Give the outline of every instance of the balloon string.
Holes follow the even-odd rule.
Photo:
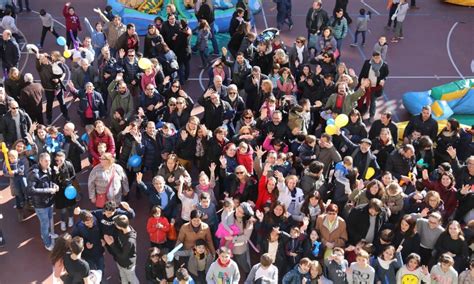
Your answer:
[[[79,41],[74,37],[73,32],[72,30],[68,31],[70,32],[70,36],[73,42],[74,46],[74,47],[77,51],[79,48]]]

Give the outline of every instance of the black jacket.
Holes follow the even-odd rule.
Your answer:
[[[389,128],[393,141],[396,144],[398,141],[398,129],[396,124],[392,121],[391,120],[387,126],[382,123],[381,120],[375,120],[371,126],[371,128],[369,132],[369,139],[373,140],[379,137],[382,128]]]
[[[321,32],[324,27],[328,25],[329,19],[327,12],[323,9],[316,10],[312,8],[310,8],[307,13],[306,18],[306,29],[307,27],[309,33],[313,33],[312,34]]]
[[[125,234],[119,231],[118,237],[113,239],[114,241],[110,248],[112,252],[114,259],[121,267],[126,268],[130,268],[136,265],[137,249],[137,233],[131,226],[131,231]]]
[[[82,170],[81,161],[81,155],[86,152],[86,148],[81,144],[79,140],[73,141],[72,140],[70,136],[65,136],[65,142],[63,146],[63,151],[65,152],[66,156],[66,157],[72,164],[76,173],[78,173]]]
[[[263,72],[260,76],[260,79],[257,85],[254,85],[253,80],[253,75],[251,72],[245,79],[244,87],[247,95],[246,100],[246,108],[251,109],[255,112],[259,112],[260,108],[263,104],[264,100],[261,87],[262,83],[262,81],[268,79],[268,76],[264,75]]]
[[[32,123],[31,119],[27,113],[20,109],[18,109],[19,120],[20,132],[21,137],[18,137],[16,127],[15,121],[11,115],[11,111],[7,112],[0,123],[0,133],[2,133],[5,141],[7,145],[12,145],[16,140],[21,139],[26,139],[27,135]]]
[[[424,121],[422,121],[421,114],[411,118],[408,124],[405,129],[404,133],[404,137],[410,137],[411,134],[415,131],[417,131],[421,133],[421,135],[427,135],[433,140],[431,141],[436,141],[436,139],[438,132],[438,123],[431,116],[428,120]]]
[[[89,106],[91,107],[93,114],[91,115],[93,115],[92,119],[95,120],[105,116],[106,112],[105,109],[106,107],[102,96],[99,92],[95,91],[93,91],[90,101],[88,94],[84,91],[80,91],[78,94],[79,102],[78,113],[80,117],[84,120],[86,118],[85,116],[85,112]]]
[[[214,15],[214,11],[210,6],[210,5],[206,3],[202,3],[200,7],[197,13],[196,12],[196,17],[198,20],[199,21],[203,19],[206,20],[211,27],[215,20]]]
[[[370,59],[369,59],[365,61],[363,66],[359,75],[359,82],[364,78],[368,78],[371,67]],[[388,65],[384,62],[380,68],[379,72],[379,76],[377,78],[377,83],[376,83],[378,86],[381,80],[386,80],[386,79],[389,74],[389,72]]]
[[[0,56],[2,60],[2,67],[8,69],[12,68],[13,67],[18,67],[18,65],[20,58],[20,49],[18,44],[13,38],[11,39],[6,41],[2,39],[0,39]]]
[[[204,107],[204,113],[203,122],[209,130],[214,131],[218,127],[222,125],[224,120],[227,119],[231,121],[234,117],[232,111],[233,111],[229,103],[225,101],[221,100],[218,106],[211,102],[210,98],[206,98],[203,96],[199,98],[198,103]]]
[[[388,157],[386,165],[385,170],[391,172],[394,177],[398,179],[399,179],[401,175],[408,176],[408,173],[412,171],[415,165],[415,159],[413,158],[409,160],[408,160],[397,150],[391,153]]]
[[[370,227],[369,206],[367,203],[366,205],[362,205],[352,209],[348,217],[347,223],[347,227],[349,240],[349,244],[356,245],[361,239],[365,238]],[[388,221],[387,212],[382,207],[382,211],[377,215],[375,223],[375,227],[374,240],[378,239],[378,232],[382,229],[384,224]]]
[[[52,171],[53,175],[53,181],[59,186],[59,190],[55,196],[55,208],[61,209],[75,205],[75,199],[70,200],[66,198],[65,193],[65,188],[71,184],[73,179],[74,179],[76,174],[72,163],[66,160],[61,168],[58,169],[58,171],[54,170]]]
[[[31,198],[34,208],[47,208],[53,205],[54,201],[55,194],[51,192],[53,183],[53,178],[50,168],[46,171],[41,171],[38,165],[34,165],[31,169],[28,175],[27,181],[28,181],[27,189],[27,193]]]

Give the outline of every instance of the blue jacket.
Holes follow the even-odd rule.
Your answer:
[[[297,264],[294,268],[285,274],[282,280],[282,284],[301,284],[304,276],[305,279],[306,277],[306,282],[307,284],[311,283],[311,278],[309,273],[303,274],[299,271],[299,264]]]
[[[167,195],[168,199],[168,204],[164,207],[162,207],[162,202],[160,193],[157,192],[153,186],[148,186],[142,182],[137,185],[140,190],[144,192],[147,196],[151,206],[155,206],[157,205],[161,207],[163,211],[163,215],[169,219],[176,217],[177,213],[177,200],[176,195],[172,188],[168,185],[164,185],[164,191]]]
[[[74,227],[72,232],[72,236],[81,236],[84,240],[84,244],[90,243],[94,246],[89,250],[85,244],[84,249],[82,256],[86,259],[97,259],[103,257],[104,249],[101,242],[101,238],[102,238],[99,226],[97,222],[97,218],[93,217],[93,224],[92,228],[88,228],[82,221],[79,221]]]
[[[143,163],[144,167],[148,170],[153,170],[151,171],[156,172],[158,168],[162,161],[161,154],[161,146],[157,138],[160,138],[156,134],[154,138],[150,136],[146,133],[143,133],[142,138],[142,143],[144,151],[143,152]]]
[[[92,215],[93,214],[97,221],[100,230],[101,238],[105,235],[116,236],[117,236],[118,232],[118,231],[115,226],[114,222],[114,218],[119,215],[125,215],[130,219],[136,218],[135,217],[135,211],[131,208],[130,211],[126,211],[120,208],[117,208],[114,213],[110,218],[104,215],[104,209],[91,210]]]
[[[103,32],[99,32],[94,29],[87,18],[85,18],[85,25],[87,29],[90,34],[93,48],[96,49],[100,49],[105,46],[106,42],[106,37],[104,33]],[[99,54],[95,54],[96,58]]]

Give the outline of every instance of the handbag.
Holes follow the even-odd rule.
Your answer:
[[[167,234],[168,241],[169,240],[173,241],[177,240],[177,232],[174,224],[170,224],[170,228]]]
[[[339,49],[336,49],[334,53],[333,54],[335,59],[337,59],[340,55]]]
[[[313,33],[310,33],[308,43],[308,49],[314,48],[315,49],[317,48],[318,36],[316,33],[312,34]]]
[[[104,207],[107,200],[107,196],[112,183],[114,179],[115,173],[116,172],[115,167],[113,167],[113,171],[110,179],[108,183],[106,188],[106,192],[102,194],[96,194],[96,202],[95,204],[97,208],[102,208]]]

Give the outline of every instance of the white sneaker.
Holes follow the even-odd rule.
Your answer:
[[[63,231],[63,232],[67,230],[66,226],[66,222],[61,221],[60,224],[61,231]]]
[[[55,232],[51,232],[50,235],[51,238],[54,239],[58,238],[59,236],[60,235],[53,233]]]
[[[54,246],[54,245],[52,242],[50,246],[46,246],[45,244],[45,249],[51,252],[53,250]]]
[[[74,223],[74,221],[73,217],[69,217],[68,222],[68,226],[69,228],[73,227]]]

